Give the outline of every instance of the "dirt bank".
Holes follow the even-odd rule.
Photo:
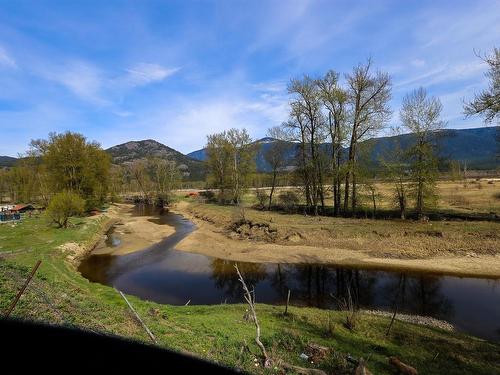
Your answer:
[[[452,255],[448,253],[415,259],[397,258],[372,251],[358,250],[351,248],[311,246],[304,244],[294,244],[292,239],[289,244],[273,243],[248,239],[235,239],[228,236],[227,230],[205,219],[199,218],[191,205],[186,202],[180,202],[173,208],[176,212],[181,214],[193,221],[199,228],[180,242],[175,248],[179,250],[198,253],[229,260],[251,262],[288,263],[314,263],[333,264],[342,266],[391,270],[399,270],[438,273],[463,276],[492,277],[500,277],[500,253],[492,254],[469,253],[465,255]]]
[[[133,216],[133,204],[115,204],[104,214],[111,219],[115,225],[114,233],[121,241],[119,245],[115,247],[107,247],[103,237],[93,251],[94,254],[102,254],[121,255],[144,249],[162,240],[175,232],[175,229],[171,226],[157,223],[155,216]]]

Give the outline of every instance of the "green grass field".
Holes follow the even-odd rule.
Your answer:
[[[368,315],[361,315],[355,330],[351,331],[343,327],[344,312],[291,307],[289,316],[283,317],[283,307],[258,304],[257,310],[262,330],[262,340],[272,357],[298,366],[319,368],[336,373],[352,373],[352,366],[345,361],[346,354],[367,359],[369,369],[378,374],[393,374],[386,357],[394,355],[414,366],[423,374],[461,374],[465,373],[488,374],[500,372],[500,345],[461,334],[396,321],[389,337],[384,336],[390,319]],[[116,291],[109,287],[89,282],[81,276],[58,247],[68,241],[87,244],[96,238],[105,220],[92,218],[74,219],[69,229],[56,229],[43,217],[27,219],[17,225],[5,224],[0,225],[0,301],[0,310],[5,311],[32,267],[39,258],[43,262],[32,283],[14,311],[15,317],[71,326],[114,334],[145,342],[149,339],[141,326],[137,323]],[[162,305],[130,297],[130,301],[157,338],[161,346],[180,351],[188,351],[198,356],[252,372],[278,372],[273,368],[264,370],[254,359],[259,359],[258,348],[254,343],[255,329],[253,323],[244,320],[246,305],[180,306]],[[298,358],[310,342],[331,348],[330,353],[320,362],[312,364]],[[246,340],[250,350],[240,351]]]

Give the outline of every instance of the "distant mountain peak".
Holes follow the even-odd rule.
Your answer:
[[[129,164],[141,160],[145,160],[150,157],[154,157],[169,160],[175,161],[180,168],[181,166],[185,176],[194,179],[203,179],[204,172],[203,163],[183,154],[178,151],[167,146],[153,139],[144,139],[146,140],[131,141],[107,148],[106,152],[111,155],[113,164]]]
[[[254,143],[259,144],[268,143],[272,143],[277,141],[277,139],[270,137],[264,137],[254,142]]]

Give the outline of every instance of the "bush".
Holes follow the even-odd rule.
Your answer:
[[[68,224],[68,219],[72,216],[78,215],[84,212],[85,202],[81,197],[76,194],[71,192],[65,191],[66,192],[57,193],[51,200],[47,208],[48,215],[52,218],[53,222],[57,224],[61,228],[66,228]]]
[[[261,189],[257,189],[255,193],[258,203],[258,205],[260,209],[264,209],[265,208],[267,203],[268,203],[269,197],[265,190]]]
[[[295,192],[291,191],[286,191],[279,194],[278,199],[280,203],[284,210],[288,212],[294,209],[299,203],[300,202],[299,197]]]
[[[206,202],[210,203],[214,203],[217,201],[216,196],[214,192],[209,190],[207,190],[199,192],[199,197],[203,199]]]

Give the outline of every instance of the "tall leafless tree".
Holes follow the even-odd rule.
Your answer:
[[[351,208],[353,212],[356,210],[357,202],[356,179],[356,168],[358,147],[358,143],[369,136],[372,136],[382,129],[390,118],[392,112],[389,105],[389,101],[391,97],[391,81],[388,74],[379,71],[372,73],[372,63],[370,59],[366,63],[360,64],[354,68],[351,74],[346,75],[347,85],[347,95],[350,108],[350,138],[348,150],[348,164],[345,178],[344,201],[344,212],[348,211],[349,194],[351,194]]]
[[[331,150],[332,180],[333,202],[334,216],[338,216],[340,211],[341,199],[341,178],[342,146],[345,140],[346,128],[346,121],[348,117],[347,98],[347,92],[341,86],[339,82],[339,74],[334,71],[329,71],[323,78],[317,80],[320,98],[327,111],[328,125],[328,132],[330,137],[330,141],[332,145]]]

